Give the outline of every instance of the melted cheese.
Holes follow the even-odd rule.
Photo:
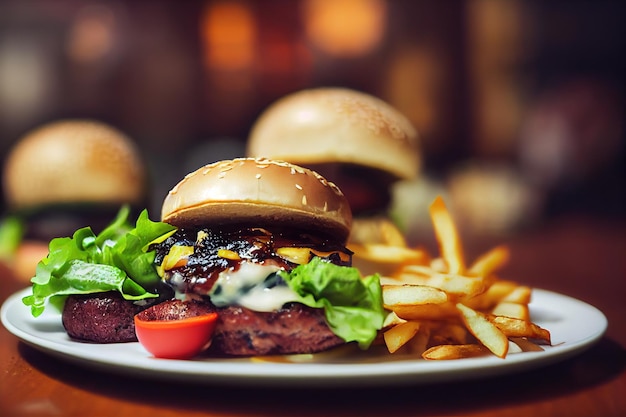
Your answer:
[[[265,279],[281,269],[274,265],[265,265],[243,261],[237,270],[228,269],[221,272],[209,294],[212,302],[219,307],[238,305],[255,311],[266,312],[277,310],[287,302],[296,301],[299,297],[286,284],[276,285],[269,285]]]

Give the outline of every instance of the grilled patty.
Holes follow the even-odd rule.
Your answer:
[[[345,343],[342,339],[337,336],[330,330],[325,321],[323,309],[315,309],[293,302],[274,312],[256,312],[245,308],[232,306],[217,309],[219,317],[211,346],[209,351],[221,355],[244,356],[250,356],[280,354],[295,354],[320,352]]]
[[[124,299],[119,292],[113,291],[80,295],[71,295],[67,297],[62,313],[62,323],[68,335],[74,339],[98,343],[109,343],[132,342],[137,341],[134,323],[134,315],[153,305],[158,304],[173,297],[173,291],[165,287],[158,298],[148,299],[137,303]]]
[[[112,343],[137,341],[133,319],[135,314],[146,308],[126,300],[117,292],[109,292],[84,295],[70,295],[67,299],[62,314],[62,323],[69,336],[75,339],[100,343]]]

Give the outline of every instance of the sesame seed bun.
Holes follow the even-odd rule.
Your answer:
[[[128,137],[118,130],[104,123],[88,120],[63,120],[44,125],[29,132],[19,140],[11,150],[4,165],[3,182],[6,203],[12,209],[17,210],[52,204],[91,203],[106,203],[115,204],[126,203],[137,204],[144,200],[146,175],[144,165],[138,150]]]
[[[410,179],[416,176],[420,167],[420,157],[417,132],[408,119],[389,104],[371,95],[344,88],[318,88],[295,92],[280,99],[268,107],[259,117],[251,129],[247,146],[247,155],[253,157],[265,157],[283,160],[309,167],[316,164],[338,163],[353,164],[375,169],[388,173],[398,179]]]
[[[167,194],[162,207],[162,220],[179,227],[240,225],[252,227],[285,228],[308,231],[330,236],[345,242],[350,231],[352,216],[348,201],[336,185],[328,181],[314,171],[281,161],[251,158],[239,158],[209,164],[189,174]]]

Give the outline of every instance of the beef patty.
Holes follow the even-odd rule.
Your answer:
[[[294,354],[319,352],[346,343],[329,329],[326,323],[323,310],[311,308],[298,303],[291,303],[276,311],[270,312],[257,312],[246,308],[233,306],[220,308],[214,306],[209,302],[170,300],[153,306],[138,313],[144,320],[176,320],[213,312],[217,312],[219,317],[208,353],[215,356],[251,356],[281,354]]]
[[[119,292],[113,291],[80,295],[68,295],[62,313],[62,323],[68,335],[74,339],[98,343],[108,343],[131,342],[137,341],[134,323],[134,315],[153,305],[160,303],[172,297],[172,290],[163,292],[158,298],[148,299],[137,302],[125,300]]]
[[[298,303],[291,303],[276,311],[270,312],[257,312],[246,308],[233,306],[218,308],[207,302],[189,302],[184,309],[179,306],[182,301],[169,301],[141,306],[125,299],[117,292],[110,292],[82,295],[72,295],[67,298],[62,315],[62,323],[70,337],[80,340],[99,343],[116,343],[137,341],[133,316],[140,313],[150,317],[172,320],[215,311],[219,316],[209,354],[221,356],[249,356],[283,354],[295,354],[320,352],[345,343],[342,339],[335,335],[326,324],[323,309],[314,309]]]
[[[323,309],[314,309],[298,303],[291,303],[276,311],[270,312],[257,312],[245,308],[233,306],[221,308],[216,308],[219,317],[215,332],[209,352],[222,355],[237,356],[250,356],[280,354],[296,354],[320,352],[345,343],[344,341],[333,333],[326,323]]]

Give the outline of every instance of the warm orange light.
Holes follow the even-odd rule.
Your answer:
[[[67,46],[68,50],[68,54],[73,61],[85,63],[95,62],[103,58],[112,50],[114,43],[116,20],[112,11],[106,6],[88,6],[80,10],[72,24]]]
[[[444,58],[438,48],[419,45],[406,45],[398,48],[387,62],[387,73],[384,79],[385,95],[389,101],[411,120],[418,128],[422,141],[428,141],[435,129],[442,123],[440,110],[442,97],[445,90],[447,77]]]
[[[204,51],[204,61],[207,68],[217,70],[239,70],[249,68],[254,60],[256,29],[255,21],[249,6],[245,1],[221,1],[211,3],[206,7],[201,20],[201,35]]]
[[[321,50],[331,55],[338,56],[356,56],[365,54],[376,48],[383,38],[386,25],[387,9],[386,0],[306,0],[303,4],[303,15],[306,33],[310,41]]]

